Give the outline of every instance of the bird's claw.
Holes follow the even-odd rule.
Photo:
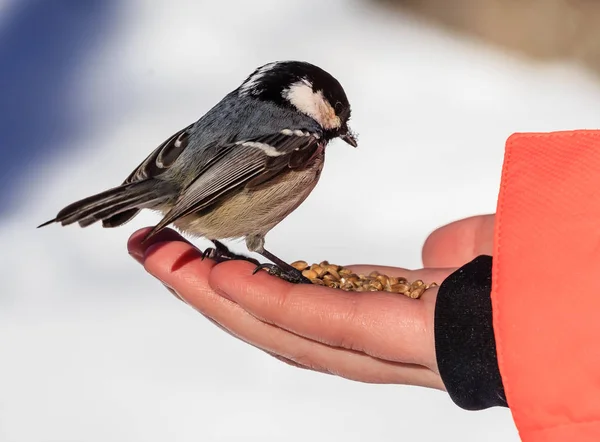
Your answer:
[[[211,259],[215,259],[217,254],[217,252],[215,248],[209,247],[211,248],[206,248],[203,252],[201,256],[201,260],[205,260],[207,258]]]
[[[258,265],[261,263],[253,258],[245,256],[240,254],[236,254],[232,252],[225,248],[225,249],[218,247],[216,248],[209,248],[205,249],[202,255],[201,259],[203,260],[207,258],[219,263],[227,261],[236,260],[242,260],[250,262],[253,264]]]
[[[255,274],[261,270],[265,270],[271,275],[276,276],[288,282],[295,284],[312,284],[311,280],[303,276],[301,272],[293,268],[287,271],[282,269],[276,265],[267,263],[262,263],[264,264],[260,264],[254,269],[253,274]]]

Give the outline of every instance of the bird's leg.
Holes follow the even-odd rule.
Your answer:
[[[258,261],[253,258],[243,255],[232,252],[225,245],[219,241],[215,240],[211,240],[215,246],[214,248],[208,248],[204,251],[202,255],[202,259],[208,258],[213,260],[218,263],[226,261],[235,260],[243,260],[248,261],[256,265],[260,265],[259,261]]]
[[[311,284],[311,280],[303,276],[301,272],[292,266],[271,253],[262,247],[261,250],[257,250],[257,252],[274,263],[274,264],[259,264],[253,272],[256,273],[262,269],[266,269],[269,274],[276,276],[288,282],[298,284]]]
[[[274,255],[264,248],[265,239],[263,234],[252,234],[245,237],[248,250],[258,253],[273,262],[275,264],[258,264],[253,273],[255,274],[259,271],[263,269],[267,270],[269,274],[276,276],[286,281],[293,283],[304,283],[311,284],[311,281],[307,278],[303,276],[301,272]]]

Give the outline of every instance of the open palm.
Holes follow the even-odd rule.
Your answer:
[[[130,254],[181,299],[232,335],[290,364],[363,382],[408,384],[444,389],[436,364],[433,325],[437,288],[428,289],[419,300],[384,292],[346,292],[321,286],[290,284],[263,272],[253,275],[254,264],[242,261],[235,261],[218,264],[208,259],[202,260],[202,252],[172,230],[165,230],[146,242],[140,242],[149,229],[142,229],[131,236],[128,245]],[[456,269],[481,254],[491,254],[494,216],[487,215],[465,219],[440,228],[430,235],[423,248],[423,269],[414,270],[370,265],[351,266],[357,274],[376,270],[387,275],[441,282]]]

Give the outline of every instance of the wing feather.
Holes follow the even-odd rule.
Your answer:
[[[145,238],[149,237],[181,217],[206,209],[226,193],[240,187],[246,186],[249,190],[264,184],[285,170],[301,168],[309,162],[317,151],[324,143],[319,134],[312,134],[298,131],[290,132],[271,134],[253,139],[232,142],[214,147],[216,154],[215,158],[208,162],[198,176],[184,191],[173,207]]]
[[[123,184],[139,181],[157,176],[163,173],[171,166],[184,150],[187,146],[189,141],[189,131],[195,123],[193,123],[183,129],[175,133],[156,148],[127,178]]]

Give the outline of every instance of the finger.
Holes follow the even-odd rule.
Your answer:
[[[377,359],[361,353],[339,348],[331,347],[299,336],[270,324],[264,323],[234,304],[232,309],[221,308],[225,305],[214,304],[204,306],[206,314],[210,315],[233,335],[291,365],[319,372],[331,374],[358,381],[373,383],[389,383],[413,385],[419,385],[433,388],[444,389],[443,385],[438,375],[425,367],[410,364],[396,363]]]
[[[296,335],[273,325],[265,323],[251,315],[238,305],[233,303],[228,304],[207,302],[205,297],[197,298],[194,295],[196,308],[230,334],[262,350],[288,365],[343,377],[348,379],[372,383],[389,383],[426,386],[431,388],[444,389],[440,376],[425,367],[409,364],[395,363],[377,359],[361,353],[328,346]]]
[[[188,303],[205,315],[215,321],[235,336],[266,351],[279,355],[298,364],[318,371],[322,371],[365,382],[390,383],[401,383],[439,388],[444,388],[438,375],[423,367],[383,361],[363,354],[329,346],[300,337],[275,326],[261,321],[246,311],[239,305],[215,293],[208,284],[208,277],[212,269],[234,263],[243,276],[250,277],[254,266],[246,262],[225,263],[217,266],[210,259],[202,260],[200,252],[188,244],[176,242],[154,244],[147,252],[144,266],[152,274],[175,290]],[[280,281],[265,274],[254,275],[261,277]],[[235,279],[239,275],[229,275]],[[184,263],[180,262],[185,255]]]
[[[422,259],[425,267],[459,267],[469,262],[479,255],[491,255],[493,250],[494,222],[496,216],[492,214],[472,217],[457,221],[442,227],[431,233],[425,242],[422,252]]]
[[[212,268],[217,264],[212,260],[203,258],[202,252],[187,241],[170,241],[168,242],[158,242],[151,245],[144,252],[144,256],[142,260],[145,269],[168,287],[175,291],[179,297],[183,297],[178,288],[182,286],[188,290],[196,289],[203,293],[211,294],[217,299],[219,298],[207,284],[208,276]]]
[[[318,286],[290,284],[261,272],[255,275],[251,274],[249,265],[240,262],[222,263],[214,268],[210,276],[210,284],[218,292],[237,303],[261,320],[312,340],[328,345],[365,353],[377,358],[399,362],[410,363],[435,367],[435,358],[433,335],[433,306],[431,301],[414,300],[406,297],[384,292],[353,293]]]
[[[139,263],[143,263],[145,250],[154,244],[161,242],[176,241],[188,242],[183,237],[176,232],[170,229],[166,229],[162,231],[145,241],[143,241],[146,235],[152,228],[144,228],[146,229],[141,229],[130,236],[127,246],[129,254]],[[177,300],[185,302],[173,289],[166,284],[162,284]]]
[[[148,227],[148,228],[141,229],[133,233],[130,237],[127,244],[127,248],[130,255],[139,262],[142,263],[146,250],[152,245],[160,242],[177,241],[188,243],[188,241],[175,231],[171,229],[165,229],[152,236],[145,241],[144,240],[145,236],[149,233],[152,228]]]

